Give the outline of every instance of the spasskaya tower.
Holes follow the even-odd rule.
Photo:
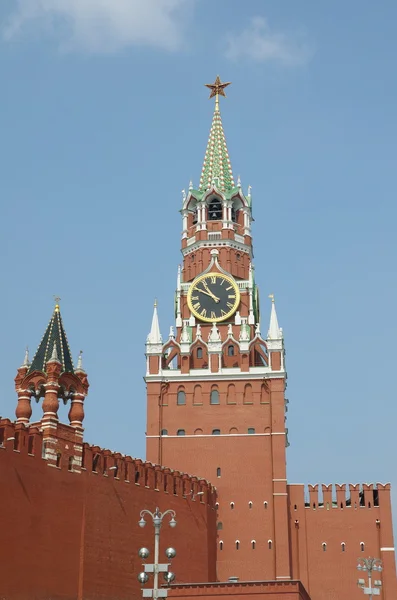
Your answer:
[[[194,475],[206,479],[216,486],[218,495],[217,575],[220,582],[232,577],[254,580],[274,579],[289,580],[291,576],[285,449],[287,445],[284,392],[286,383],[283,335],[278,323],[274,301],[272,296],[269,327],[266,332],[260,317],[259,293],[254,274],[252,236],[252,201],[250,187],[244,195],[240,180],[234,181],[219,108],[219,100],[228,84],[218,78],[208,86],[215,101],[215,109],[199,184],[196,189],[190,182],[188,193],[183,195],[181,247],[183,262],[178,271],[175,304],[175,321],[166,340],[161,337],[156,305],[146,345],[147,369],[147,460]],[[201,500],[192,493],[191,501]]]

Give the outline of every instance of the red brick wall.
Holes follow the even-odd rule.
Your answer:
[[[0,597],[6,600],[90,599],[123,600],[140,597],[137,575],[142,568],[136,551],[143,545],[153,551],[153,527],[149,522],[143,530],[137,524],[142,508],[165,510],[171,508],[177,512],[177,528],[171,529],[165,523],[162,529],[161,552],[170,544],[178,550],[172,566],[180,581],[215,581],[215,510],[205,502],[182,497],[182,487],[178,485],[177,496],[173,492],[173,476],[169,474],[169,492],[155,491],[149,477],[147,488],[142,479],[140,484],[124,482],[122,472],[118,481],[110,470],[108,476],[90,471],[90,449],[86,444],[86,458],[87,470],[80,473],[69,472],[66,464],[60,468],[50,467],[41,457],[41,447],[36,443],[35,456],[29,456],[23,439],[19,451],[13,451],[13,441],[5,442],[6,448],[0,448],[0,562],[1,566]],[[188,479],[189,490],[192,484]],[[210,493],[209,500],[214,503]]]
[[[297,600],[311,600],[300,582],[293,581],[287,582],[251,582],[227,583],[212,585],[172,586],[169,595],[171,598],[176,597],[188,599],[200,597],[204,597],[208,600],[215,600],[220,597],[236,598],[234,600],[251,600],[252,596],[256,600]]]
[[[289,499],[291,551],[293,577],[301,580],[312,597],[316,600],[358,600],[363,597],[363,591],[356,586],[357,579],[367,577],[357,570],[357,558],[370,556],[383,559],[384,572],[375,578],[383,580],[383,593],[382,600],[395,600],[397,596],[397,586],[394,557],[394,552],[384,552],[380,548],[393,547],[393,541],[390,504],[390,486],[377,485],[379,506],[375,506],[372,486],[364,486],[364,506],[360,506],[359,486],[350,485],[346,493],[345,486],[337,486],[338,490],[337,495],[331,486],[322,486],[322,498],[318,492],[318,486],[311,486],[309,506],[305,506],[304,485],[288,485]],[[346,505],[346,498],[350,498],[350,505]],[[363,552],[360,545],[363,541],[365,545]],[[322,543],[326,543],[326,551],[323,550]],[[341,543],[346,544],[343,552]]]

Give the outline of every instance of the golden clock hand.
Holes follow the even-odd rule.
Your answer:
[[[203,289],[196,287],[195,289],[201,293],[202,293],[214,299],[214,301],[218,303],[219,302],[219,298],[215,296],[212,292],[203,290]]]
[[[205,280],[203,280],[203,284],[205,289],[207,290],[208,294],[215,299],[217,299],[218,302],[219,300],[219,298],[217,298],[209,287]]]

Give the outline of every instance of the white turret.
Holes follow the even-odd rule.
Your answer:
[[[158,315],[157,310],[157,301],[154,301],[154,307],[151,328],[150,332],[147,338],[146,347],[146,354],[158,354],[162,352],[162,337],[160,331]]]

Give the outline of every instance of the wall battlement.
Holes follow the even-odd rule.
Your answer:
[[[59,424],[61,428],[67,430],[62,432],[62,444],[55,448],[56,461],[47,461],[48,466],[86,476],[96,476],[115,480],[165,493],[183,497],[189,497],[190,500],[208,504],[210,508],[215,508],[216,498],[216,489],[207,480],[136,458],[86,443],[73,448],[73,438],[70,439],[70,444],[66,444],[69,426]],[[0,417],[0,452],[11,452],[41,460],[46,460],[44,449],[43,433],[38,426],[32,425],[27,427],[22,423],[16,423]],[[76,459],[76,449],[81,458]]]
[[[327,509],[364,508],[370,509],[379,507],[385,500],[385,495],[387,495],[387,502],[389,502],[391,487],[390,483],[383,484],[381,483],[370,483],[354,484],[351,483],[347,484],[322,484],[308,485],[305,489],[305,508],[314,510],[323,508]]]

